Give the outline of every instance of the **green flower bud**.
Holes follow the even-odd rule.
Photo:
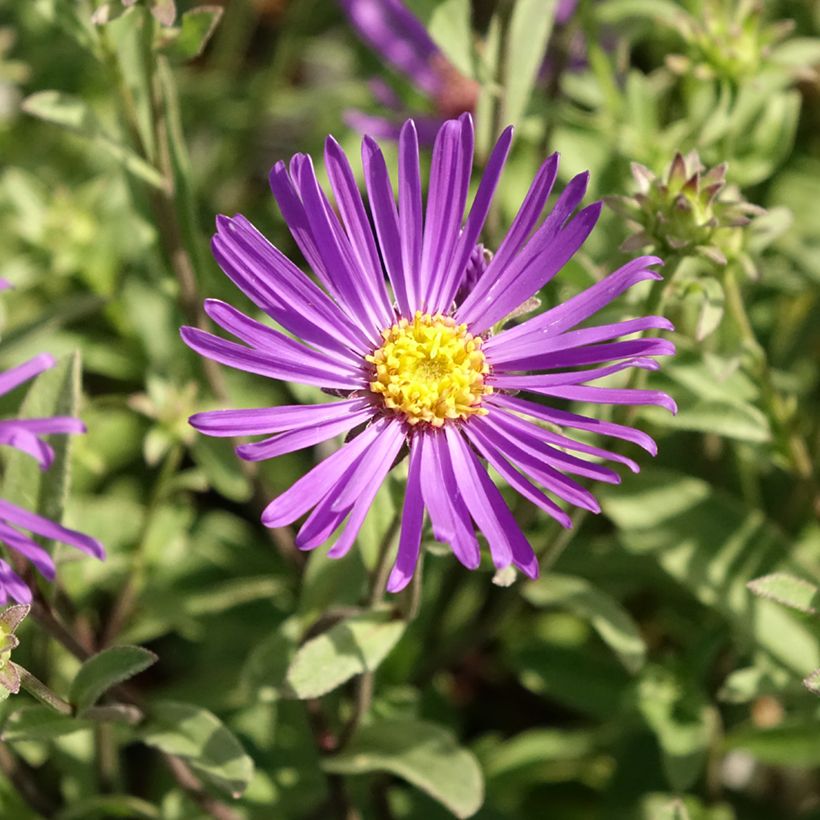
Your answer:
[[[727,165],[723,163],[707,170],[696,151],[686,155],[676,154],[666,174],[660,178],[642,165],[633,162],[632,171],[638,190],[632,197],[607,197],[607,204],[626,219],[636,232],[622,244],[622,250],[628,251],[649,248],[661,255],[699,255],[719,266],[724,266],[729,258],[736,256],[742,243],[738,230],[749,224],[751,217],[765,213],[763,209],[744,200],[738,189],[726,184]]]

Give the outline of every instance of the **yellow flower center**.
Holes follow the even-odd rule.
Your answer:
[[[385,407],[403,414],[410,425],[425,422],[440,428],[446,420],[464,419],[476,414],[485,415],[488,411],[480,406],[482,397],[492,392],[492,388],[485,385],[484,380],[490,369],[481,348],[482,340],[469,334],[465,324],[458,325],[451,319],[440,314],[423,314],[417,311],[412,321],[403,318],[391,327],[382,331],[383,345],[366,359],[375,366],[370,389],[382,397]]]

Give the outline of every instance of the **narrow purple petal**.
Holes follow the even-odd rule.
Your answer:
[[[265,354],[225,340],[197,328],[183,327],[180,332],[183,341],[199,354],[231,367],[271,378],[299,382],[322,387],[346,390],[355,390],[364,386],[364,379],[356,379],[340,368],[330,368],[320,361],[314,367],[302,362],[292,363],[276,356]]]
[[[437,93],[439,81],[432,67],[432,61],[440,52],[419,20],[398,0],[339,0],[352,24],[362,38],[388,62],[395,68],[406,75],[422,90],[431,95]]]
[[[512,563],[528,576],[534,579],[538,574],[537,558],[499,492],[460,433],[448,426],[446,432],[448,447],[455,475],[471,515],[487,538],[494,564],[499,569]]]
[[[87,429],[81,420],[73,417],[63,416],[51,416],[53,417],[16,419],[5,421],[0,421],[0,428],[6,423],[39,435],[54,434],[67,434],[84,433]]]
[[[583,416],[567,411],[545,406],[528,400],[502,394],[493,394],[489,400],[495,405],[502,406],[561,427],[585,431],[634,443],[654,457],[657,453],[657,446],[653,439],[644,432],[624,425]]]
[[[387,421],[382,419],[367,427],[364,431],[313,468],[271,502],[262,513],[262,523],[269,527],[285,526],[290,524],[317,504],[353,463],[357,463],[366,455],[369,449],[387,425]]]
[[[473,160],[474,135],[471,116],[465,114],[457,120],[449,120],[442,127],[437,136],[433,152],[425,217],[420,276],[419,309],[435,311],[434,297],[438,288],[438,279],[449,264],[461,227],[469,185]]]
[[[564,350],[609,340],[652,329],[673,330],[674,326],[665,318],[658,316],[648,316],[626,321],[555,334],[546,329],[536,330],[527,334],[522,338],[504,341],[504,333],[489,340],[483,349],[492,352],[491,358],[494,365],[515,360],[522,356],[544,354],[557,350]]]
[[[461,564],[470,569],[476,569],[480,563],[480,549],[475,533],[473,523],[454,474],[444,432],[435,430],[421,435],[421,482],[423,499],[428,510],[435,538],[444,543],[449,543],[454,554]]]
[[[348,359],[318,350],[311,349],[290,337],[251,318],[227,303],[214,299],[206,299],[204,303],[204,311],[219,326],[263,354],[283,359],[296,365],[303,365],[309,367],[326,366],[338,373],[344,373],[354,379],[360,378],[362,374],[361,367],[352,364]]]
[[[323,404],[281,406],[266,408],[231,410],[221,410],[199,413],[192,416],[188,421],[196,430],[207,435],[218,437],[228,437],[269,434],[307,427],[348,416],[352,414],[356,415],[370,405],[366,399],[357,398]]]
[[[529,389],[528,384],[536,387],[566,384],[580,384],[602,378],[630,367],[640,367],[646,370],[657,370],[660,365],[646,356],[667,356],[676,351],[673,344],[662,339],[641,339],[634,342],[620,342],[609,345],[597,345],[520,359],[498,368],[498,372],[493,374],[491,384],[525,390]],[[540,373],[536,375],[524,375],[504,372],[524,370],[549,370],[559,367],[576,367],[619,359],[625,356],[630,356],[623,363],[586,370],[577,370],[554,373]]]
[[[67,544],[100,559],[105,558],[105,551],[100,542],[88,535],[72,530],[19,507],[5,500],[0,499],[0,519],[18,527],[26,529],[37,535]]]
[[[18,603],[25,604],[30,604],[32,600],[32,594],[29,588],[25,583],[11,568],[4,560],[0,559],[0,589],[3,595],[7,599],[4,603],[10,598]]]
[[[405,588],[410,581],[416,569],[419,557],[424,515],[424,502],[422,498],[419,443],[420,438],[416,437],[411,443],[407,479],[401,523],[401,532],[396,559],[387,582],[387,592],[396,593]]]
[[[496,277],[505,270],[519,252],[535,227],[552,190],[557,173],[559,158],[557,152],[545,160],[534,179],[526,196],[504,239],[494,255],[491,265],[491,276]],[[460,307],[465,311],[476,301],[485,296],[491,282],[482,277],[483,281],[478,284],[474,294],[469,294]]]
[[[481,419],[480,429],[489,427],[516,444],[520,448],[563,472],[577,475],[606,483],[617,484],[621,481],[620,476],[611,468],[575,457],[550,445],[540,434],[542,430],[532,423],[502,411],[496,411]]]
[[[0,395],[4,394],[29,380],[40,373],[54,366],[56,362],[53,357],[48,354],[40,354],[20,365],[0,373]]]
[[[368,458],[368,480],[357,496],[345,529],[328,552],[328,557],[335,558],[344,556],[353,544],[371,507],[377,493],[390,470],[405,440],[405,434],[401,423],[392,421],[381,431],[377,447],[371,449],[372,458]]]
[[[226,275],[259,307],[288,330],[307,342],[351,356],[350,348],[360,353],[370,346],[367,337],[353,325],[336,303],[273,245],[243,217],[237,216],[232,219],[220,215],[217,219],[218,232],[211,242],[214,256]]]
[[[402,242],[397,209],[393,189],[383,154],[377,143],[371,138],[366,136],[362,142],[362,162],[370,206],[383,261],[401,312],[408,316],[410,312],[407,294],[407,279],[408,273],[403,266],[402,255]]]
[[[364,273],[356,264],[352,247],[318,182],[311,158],[306,155],[295,155],[291,162],[292,176],[300,195],[312,237],[323,264],[326,275],[331,283],[336,300],[347,308],[369,338],[375,339],[377,331],[383,327],[384,323],[368,292],[368,284]]]
[[[316,424],[310,427],[281,433],[265,440],[236,447],[236,453],[240,458],[250,461],[260,461],[274,458],[281,455],[311,446],[347,432],[372,417],[373,413],[371,408],[367,407],[356,414]]]
[[[506,329],[488,342],[488,347],[506,345],[545,330],[549,336],[557,335],[575,326],[597,312],[634,285],[642,281],[650,280],[658,280],[662,278],[659,273],[646,269],[650,265],[663,264],[657,257],[642,257],[634,260],[590,287],[560,304],[512,328]]]
[[[465,434],[480,452],[508,483],[514,489],[532,503],[540,508],[566,528],[572,528],[570,516],[527,479],[512,467],[490,443],[480,428],[469,424],[464,427]]]
[[[385,277],[369,220],[352,169],[346,156],[339,145],[332,137],[328,137],[325,144],[325,162],[329,178],[357,265],[362,274],[361,280],[379,318],[382,327],[389,326],[393,319],[393,315],[385,283]]]
[[[449,309],[460,286],[469,262],[487,218],[494,194],[504,168],[511,145],[514,127],[510,126],[502,133],[488,160],[467,218],[465,226],[458,238],[451,262],[441,277],[433,297],[433,309],[441,311]]]
[[[542,456],[533,456],[529,450],[521,447],[505,432],[499,432],[494,425],[485,423],[489,416],[481,419],[472,419],[470,423],[479,428],[493,446],[520,469],[555,495],[569,503],[597,514],[600,510],[600,506],[590,491],[560,471],[547,464]]]
[[[0,423],[0,445],[9,446],[33,458],[39,464],[42,469],[48,469],[52,464],[54,457],[54,451],[48,444],[40,440],[36,435],[9,422]]]
[[[587,444],[547,429],[541,426],[537,426],[538,436],[543,440],[562,448],[588,454],[600,459],[614,461],[625,465],[634,473],[638,473],[640,468],[634,460],[624,455]],[[516,397],[511,397],[496,393],[488,399],[487,405],[503,408],[512,409],[518,412],[535,417],[532,412],[528,412],[527,407],[541,407]],[[644,437],[650,441],[649,436]]]
[[[646,405],[655,405],[665,408],[673,414],[677,412],[677,406],[675,402],[668,394],[658,391],[627,388],[619,389],[614,389],[584,386],[570,386],[564,387],[529,389],[533,392],[567,400],[603,404]]]
[[[54,580],[56,573],[56,568],[52,557],[46,550],[31,539],[18,532],[8,525],[0,523],[0,541],[33,563],[39,572],[48,580]]]
[[[404,287],[406,292],[403,296],[397,293],[397,299],[402,312],[405,316],[412,315],[419,303],[421,258],[423,233],[423,209],[422,190],[420,178],[418,137],[415,123],[409,119],[402,128],[399,138],[399,203],[400,235],[403,267],[405,272]]]

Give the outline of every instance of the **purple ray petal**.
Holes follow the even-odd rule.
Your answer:
[[[481,431],[493,446],[507,459],[533,479],[542,485],[550,492],[571,504],[588,510],[596,514],[600,512],[600,506],[591,492],[575,481],[549,465],[542,456],[534,456],[527,450],[521,447],[505,432],[498,432],[493,425],[485,423],[489,417],[470,419],[474,427],[480,427]]]
[[[410,449],[408,472],[401,523],[401,532],[396,559],[387,582],[387,592],[396,593],[405,588],[413,576],[418,562],[425,509],[421,489],[419,438],[413,438]]]
[[[250,461],[260,461],[274,458],[280,455],[308,447],[335,437],[352,429],[373,416],[371,407],[367,407],[356,414],[334,419],[305,428],[282,433],[259,442],[237,446],[236,453],[240,458]]]
[[[637,357],[622,362],[604,367],[585,370],[532,375],[514,374],[493,374],[489,383],[498,387],[539,392],[541,388],[565,385],[580,384],[596,380],[633,367],[649,370],[656,370],[660,367],[655,360]],[[584,363],[569,360],[566,366],[573,366]],[[605,356],[605,361],[612,357]]]
[[[406,273],[402,261],[402,248],[398,214],[391,181],[383,155],[377,143],[369,137],[365,136],[362,142],[362,162],[369,202],[383,261],[401,312],[408,313]]]
[[[54,580],[56,573],[56,568],[52,557],[44,548],[7,525],[0,522],[0,540],[34,564],[38,571],[48,580]]]
[[[388,424],[387,419],[381,419],[365,429],[364,431],[313,468],[270,503],[262,513],[262,523],[271,528],[290,524],[318,503],[328,491],[350,467],[368,454],[369,449]]]
[[[496,411],[481,419],[480,429],[490,427],[501,436],[505,437],[526,452],[546,462],[562,472],[577,475],[610,484],[618,484],[621,480],[619,475],[609,467],[578,458],[552,446],[540,435],[541,429],[532,423],[502,411]]]
[[[674,330],[673,324],[661,316],[649,316],[626,321],[555,334],[546,329],[535,330],[518,339],[503,341],[504,333],[489,340],[483,350],[492,352],[491,357],[493,364],[512,361],[522,356],[544,354],[557,350],[564,350],[609,340],[652,329]]]
[[[375,333],[385,326],[384,307],[382,313],[370,297],[366,275],[358,268],[351,245],[318,182],[311,158],[306,155],[297,155],[291,160],[292,174],[302,201],[310,230],[318,252],[322,260],[326,274],[333,286],[336,301],[345,306],[370,339],[376,339]]]
[[[63,416],[51,416],[53,417],[15,419],[0,423],[0,427],[4,424],[10,424],[38,435],[55,434],[67,434],[84,433],[87,429],[81,420],[73,417]]]
[[[72,530],[19,507],[5,500],[0,499],[0,519],[15,526],[23,528],[43,537],[61,542],[76,548],[99,559],[104,559],[105,551],[100,542],[88,535]]]
[[[409,119],[402,128],[399,138],[399,205],[400,233],[403,268],[406,273],[405,278],[406,295],[403,301],[397,293],[399,305],[405,316],[412,315],[419,304],[421,259],[423,232],[423,209],[422,190],[420,178],[418,137],[415,124]]]
[[[595,284],[564,302],[517,326],[503,331],[487,343],[488,347],[496,345],[506,345],[545,330],[550,336],[557,335],[575,326],[597,312],[634,285],[642,281],[651,280],[658,280],[662,278],[659,273],[646,269],[650,265],[663,264],[657,257],[642,257],[632,261]]]
[[[328,137],[325,144],[325,162],[329,178],[356,262],[363,275],[361,280],[372,303],[379,316],[382,327],[389,326],[394,319],[385,283],[384,274],[371,227],[354,175],[347,158],[339,145],[332,137]]]
[[[524,245],[538,221],[553,187],[557,173],[559,158],[557,153],[550,156],[542,165],[533,181],[527,194],[503,241],[495,253],[491,265],[490,275],[493,279],[501,274],[509,265]],[[484,296],[492,282],[486,280],[486,275],[483,280],[463,302],[460,309],[466,310],[476,301]]]
[[[392,467],[405,440],[405,434],[401,423],[393,421],[382,430],[377,443],[371,450],[368,466],[368,480],[357,497],[347,523],[342,533],[328,552],[329,558],[339,558],[346,554],[356,539],[378,491]]]
[[[0,559],[0,589],[6,600],[2,603],[6,603],[9,598],[20,604],[30,604],[32,600],[32,594],[29,588],[25,583],[11,568],[4,560]]]
[[[677,406],[674,400],[667,394],[660,391],[627,388],[615,389],[585,386],[568,386],[564,387],[528,389],[532,392],[574,401],[602,404],[655,405],[665,408],[673,414],[677,412]]]
[[[366,408],[371,406],[368,400],[359,398],[313,405],[296,405],[234,410],[219,410],[195,414],[189,419],[189,423],[200,432],[214,437],[231,437],[264,434],[269,434],[307,427],[347,416],[351,414],[357,415]]]
[[[8,392],[42,372],[53,367],[56,363],[53,357],[48,354],[40,354],[20,365],[0,373],[0,396]]]
[[[339,0],[352,24],[363,39],[395,68],[409,77],[421,90],[433,96],[438,90],[440,82],[432,66],[432,61],[440,52],[419,20],[398,0]]]
[[[501,394],[493,394],[490,399],[493,404],[517,411],[562,427],[592,432],[601,435],[631,442],[642,448],[654,457],[657,453],[657,445],[651,437],[639,430],[612,422],[605,421],[583,416],[567,411],[549,407],[527,400]]]
[[[448,264],[454,249],[461,226],[470,180],[473,158],[474,135],[471,116],[466,114],[457,120],[448,120],[439,131],[434,147],[429,182],[420,273],[419,309],[435,312],[434,296],[438,285],[438,277]]]
[[[566,528],[572,528],[572,522],[568,514],[527,479],[512,467],[490,443],[480,428],[468,423],[464,428],[464,432],[479,451],[507,482],[514,489],[531,502],[540,508]]]
[[[581,442],[540,426],[536,426],[538,436],[545,441],[562,448],[588,454],[601,459],[615,461],[625,465],[634,473],[639,473],[639,466],[634,460],[621,454]],[[511,409],[535,417],[532,412],[528,412],[527,407],[540,407],[524,400],[495,393],[487,401],[488,406]]]
[[[306,341],[338,352],[349,357],[352,355],[348,347],[360,353],[369,347],[368,339],[327,295],[246,220],[240,216],[230,219],[221,215],[217,220],[218,232],[211,242],[214,256],[226,275],[261,309],[288,330]]]
[[[509,126],[502,134],[495,146],[488,160],[467,218],[465,226],[459,237],[449,266],[444,270],[433,296],[433,309],[440,311],[448,310],[460,286],[472,254],[475,248],[489,212],[493,197],[505,165],[512,141],[513,127]]]
[[[550,370],[566,367],[578,367],[623,359],[634,359],[675,354],[675,345],[667,340],[650,338],[581,347],[521,357],[494,367],[497,371]],[[590,375],[590,380],[601,377]]]
[[[362,376],[361,364],[353,365],[349,359],[319,350],[313,350],[288,336],[249,317],[227,303],[214,299],[206,299],[204,303],[205,313],[218,325],[246,344],[256,349],[261,353],[299,365],[310,367],[327,367],[356,379]]]
[[[50,467],[54,458],[54,451],[48,444],[42,441],[34,434],[18,427],[12,422],[0,423],[0,445],[9,446],[33,458],[44,470]]]
[[[309,357],[304,357],[300,362],[292,362],[233,343],[197,328],[183,327],[180,332],[182,338],[188,346],[205,357],[237,369],[277,379],[300,382],[317,386],[345,390],[355,390],[364,386],[364,378],[356,379],[340,368],[331,368],[321,361],[314,366],[308,365]]]
[[[534,578],[538,576],[538,561],[533,551],[499,492],[460,433],[451,427],[445,428],[450,456],[457,481],[471,515],[487,538],[494,564],[499,569],[512,563],[528,576]]]
[[[454,474],[444,432],[435,430],[422,434],[421,469],[422,496],[429,512],[434,535],[438,541],[449,544],[459,562],[469,569],[476,569],[480,563],[480,549],[475,533],[473,523]]]

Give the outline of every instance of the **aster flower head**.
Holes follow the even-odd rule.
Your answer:
[[[199,354],[242,371],[317,386],[342,397],[332,403],[199,413],[190,420],[195,429],[212,436],[266,435],[263,440],[237,447],[239,457],[260,461],[354,432],[347,442],[270,503],[261,519],[269,527],[285,526],[308,514],[295,539],[301,549],[316,548],[342,527],[329,556],[342,557],[352,546],[378,490],[399,457],[408,453],[408,474],[398,554],[387,588],[396,592],[408,582],[418,559],[425,509],[437,539],[448,544],[465,567],[476,568],[481,560],[476,528],[485,535],[496,567],[514,566],[533,578],[538,572],[536,557],[484,465],[484,459],[517,491],[566,527],[571,521],[561,502],[598,512],[594,496],[572,476],[617,483],[619,474],[597,460],[612,460],[638,471],[633,459],[574,439],[563,430],[596,431],[656,452],[653,440],[641,431],[556,408],[553,399],[609,404],[656,404],[675,410],[672,400],[661,392],[587,384],[628,368],[657,368],[653,357],[674,352],[670,342],[658,338],[612,341],[648,329],[672,329],[664,318],[653,316],[594,327],[578,326],[635,283],[658,278],[656,257],[640,257],[567,301],[513,327],[502,328],[506,317],[548,283],[584,242],[599,216],[600,202],[577,211],[588,183],[586,173],[572,179],[544,220],[540,219],[557,177],[558,155],[550,156],[540,168],[508,232],[492,256],[475,251],[511,144],[512,128],[505,131],[494,148],[465,219],[473,156],[473,126],[468,115],[443,125],[435,142],[426,205],[422,196],[417,130],[409,120],[400,134],[397,199],[380,148],[372,138],[363,138],[362,157],[369,207],[364,204],[347,158],[333,138],[326,140],[325,163],[336,204],[335,209],[317,181],[311,158],[300,154],[273,167],[269,183],[295,241],[316,276],[316,283],[264,238],[243,216],[219,217],[212,245],[215,258],[232,281],[287,334],[214,299],[205,302],[206,313],[241,344],[189,326],[181,330],[184,341]]]
[[[104,549],[96,539],[58,524],[0,497],[0,542],[8,549],[32,563],[41,575],[48,580],[55,579],[56,567],[51,554],[33,539],[33,535],[70,545],[99,559],[104,558]],[[54,451],[42,437],[51,434],[81,433],[86,429],[79,419],[62,415],[44,418],[0,419],[0,444],[11,447],[35,459],[43,470],[50,468],[54,458]],[[18,366],[0,373],[0,395],[4,395],[55,365],[54,359],[48,354],[40,354]],[[8,562],[0,558],[0,605],[5,605],[11,600],[25,604],[31,603],[32,596],[29,586],[12,568]],[[0,290],[9,286],[0,279]]]

